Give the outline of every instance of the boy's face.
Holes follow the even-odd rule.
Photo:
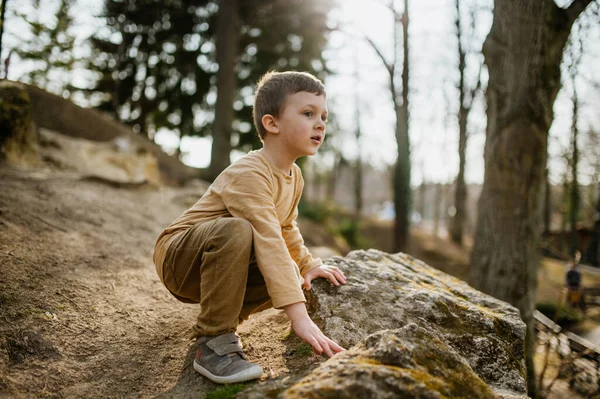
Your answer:
[[[283,110],[280,114],[278,118],[275,118],[279,133],[287,151],[296,158],[308,155],[314,155],[323,142],[325,136],[327,115],[328,113],[325,95],[317,95],[313,93],[305,92],[299,92],[292,95],[288,96]]]

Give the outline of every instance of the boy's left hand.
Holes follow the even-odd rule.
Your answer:
[[[339,286],[341,282],[341,284],[346,284],[346,278],[342,271],[338,268],[334,266],[323,265],[318,267],[311,270],[304,275],[304,287],[307,291],[311,289],[311,281],[317,278],[321,277],[326,278],[331,281],[332,285]]]

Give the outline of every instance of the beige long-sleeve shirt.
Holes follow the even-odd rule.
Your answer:
[[[314,259],[304,244],[303,239],[297,226],[298,207],[304,184],[300,168],[294,164],[290,175],[273,166],[260,151],[252,151],[223,171],[199,200],[160,234],[155,245],[154,261],[157,266],[164,261],[168,247],[177,237],[195,224],[209,221],[223,217],[235,217],[247,220],[253,226],[254,249],[255,257],[259,268],[264,277],[274,308],[280,308],[290,304],[305,301],[301,286],[301,276],[322,264],[321,258]]]

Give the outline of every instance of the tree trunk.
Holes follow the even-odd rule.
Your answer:
[[[462,245],[463,241],[464,226],[466,217],[466,208],[467,188],[465,182],[465,171],[467,138],[467,122],[469,110],[465,104],[465,69],[466,65],[465,60],[466,56],[462,44],[460,8],[460,0],[456,0],[455,3],[457,16],[456,17],[456,22],[459,62],[458,68],[460,77],[459,82],[459,108],[458,112],[459,132],[458,150],[459,156],[459,169],[456,181],[455,200],[454,206],[456,211],[451,223],[450,234],[451,240],[457,244]]]
[[[495,0],[493,26],[484,44],[483,51],[490,76],[486,94],[488,119],[485,152],[485,178],[479,202],[477,225],[470,266],[470,282],[480,290],[516,306],[527,325],[526,346],[524,350],[527,370],[528,394],[534,398],[538,397],[533,363],[534,327],[533,315],[539,254],[540,223],[544,176],[547,159],[548,132],[553,119],[553,104],[560,87],[560,65],[564,48],[573,22],[591,0],[575,0],[567,10],[558,8],[552,0]]]
[[[596,204],[596,212],[594,226],[588,246],[586,253],[587,262],[593,264],[591,265],[598,266],[600,263],[599,257],[600,247],[600,183],[598,186],[598,196]]]
[[[2,61],[3,36],[5,20],[5,14],[7,2],[7,0],[2,0],[1,2],[0,19],[0,65],[3,60]],[[4,77],[6,80],[7,76],[7,71],[4,71]]]
[[[363,205],[362,188],[363,190],[363,172],[361,148],[361,131],[360,124],[361,120],[360,111],[360,99],[358,87],[360,81],[359,70],[359,63],[357,50],[355,49],[355,96],[355,135],[357,147],[357,157],[355,167],[354,195],[355,199],[354,220],[355,225],[357,225],[362,211]]]
[[[549,179],[549,169],[547,168],[545,169],[544,180],[545,185],[544,196],[543,223],[543,233],[544,237],[549,236],[551,229],[551,213],[552,215],[551,202],[552,195],[551,192],[551,185]]]
[[[426,205],[426,201],[427,181],[425,180],[424,167],[421,167],[422,175],[422,181],[418,189],[418,198],[414,201],[415,205],[415,210],[419,213],[421,220],[421,224],[425,220]]]
[[[547,166],[544,175],[544,193],[543,216],[543,230],[542,237],[544,243],[543,248],[544,248],[543,253],[544,256],[548,256],[549,252],[551,224],[551,216],[552,212],[551,207],[551,187],[549,179],[549,170]]]
[[[236,83],[237,77],[235,72],[240,36],[240,21],[238,0],[220,0],[219,7],[216,36],[216,60],[219,66],[217,74],[217,98],[215,108],[215,116],[212,128],[212,134],[213,140],[211,152],[211,163],[209,167],[209,176],[214,180],[230,163],[232,123],[234,118],[233,102],[236,91]]]
[[[332,170],[329,172],[327,182],[327,199],[330,201],[335,202],[336,188],[336,184],[340,175],[340,173],[342,162],[342,155],[338,151],[334,150],[333,153],[334,161]],[[316,179],[316,173],[313,167],[313,181],[317,180]]]
[[[402,104],[396,107],[396,139],[398,151],[398,157],[396,161],[394,172],[394,199],[395,213],[394,236],[394,247],[396,251],[406,251],[409,240],[409,220],[411,189],[410,184],[411,177],[410,164],[409,123],[409,102],[408,98],[409,82],[409,62],[408,31],[409,21],[408,0],[404,0],[404,10],[401,19],[403,34],[403,60],[402,83]]]
[[[574,86],[573,90],[573,111],[571,133],[572,133],[571,176],[569,211],[570,237],[569,244],[569,256],[574,257],[578,248],[577,215],[578,217],[580,199],[578,179],[578,163],[579,159],[578,142],[578,129],[577,125],[578,115],[578,104],[577,93]],[[573,86],[575,83],[575,79],[573,79]]]
[[[434,192],[435,194],[433,202],[433,237],[439,237],[439,233],[441,214],[441,210],[443,210],[445,205],[443,198],[443,186],[440,182],[434,186]]]

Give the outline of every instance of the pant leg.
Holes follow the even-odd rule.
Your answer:
[[[252,252],[253,242],[251,225],[245,220],[237,218],[221,218],[213,221],[199,224],[193,227],[173,244],[167,255],[164,265],[164,281],[166,286],[176,297],[194,302],[200,303],[200,313],[193,329],[193,336],[214,335],[235,331],[246,293],[250,259]]]
[[[239,322],[240,324],[245,320],[247,320],[250,315],[272,307],[272,302],[267,290],[266,284],[256,262],[252,261],[249,266],[249,274],[242,308],[239,317]]]

